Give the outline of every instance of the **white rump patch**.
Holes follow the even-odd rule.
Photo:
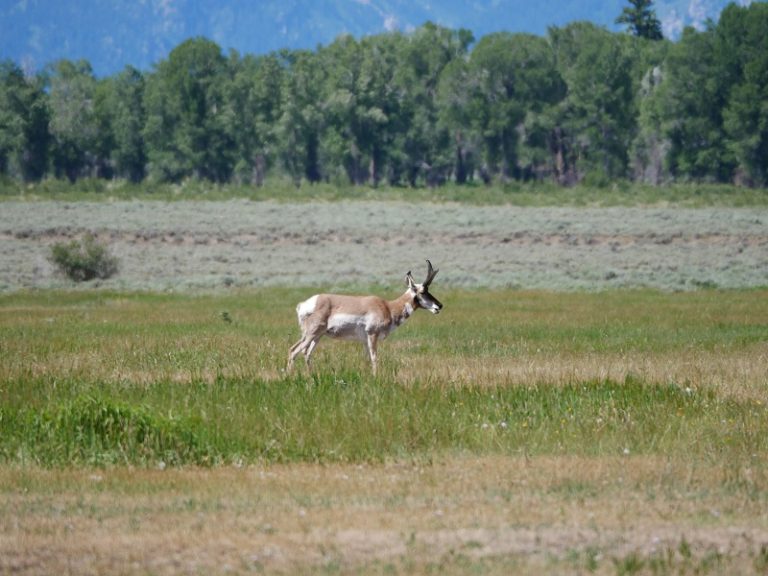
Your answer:
[[[318,295],[314,295],[309,299],[298,304],[296,308],[299,323],[302,323],[305,318],[309,316],[315,311]]]

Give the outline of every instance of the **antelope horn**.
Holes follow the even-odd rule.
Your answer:
[[[435,270],[429,260],[426,261],[428,265],[427,277],[423,284],[425,288],[429,286],[439,270]]]

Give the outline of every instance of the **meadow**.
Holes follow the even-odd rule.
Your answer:
[[[617,186],[606,189],[459,188],[412,190],[258,189],[117,186],[96,181],[72,187],[54,182],[0,190],[0,573],[27,574],[316,574],[764,574],[768,568],[768,212],[764,191],[683,186],[668,190]],[[312,370],[285,371],[288,348],[298,337],[294,305],[317,291],[371,292],[395,298],[407,269],[422,277],[425,257],[441,269],[432,289],[446,307],[438,317],[419,312],[380,346],[379,375],[372,377],[361,345],[322,341]],[[82,237],[89,232],[120,261],[116,277],[77,285],[57,274],[48,258],[52,244]]]
[[[768,566],[768,416],[765,385],[768,372],[768,292],[761,290],[670,292],[631,290],[589,293],[447,288],[440,292],[433,286],[447,308],[439,317],[419,313],[382,345],[379,375],[372,377],[359,344],[322,342],[313,371],[284,372],[287,349],[298,336],[292,305],[312,292],[308,287],[205,294],[169,294],[100,291],[20,292],[0,296],[0,481],[1,491],[0,566],[5,572],[36,573],[399,573],[762,573]],[[397,295],[398,287],[381,287],[376,291]]]

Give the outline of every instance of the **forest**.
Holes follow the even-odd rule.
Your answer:
[[[715,182],[762,188],[768,184],[768,2],[754,2],[748,6],[730,5],[704,30],[686,29],[678,41],[670,41],[636,27],[615,33],[585,21],[550,29],[545,37],[501,32],[475,39],[470,31],[449,29],[430,23],[408,33],[388,33],[356,39],[347,35],[314,50],[284,50],[263,55],[226,53],[213,41],[201,37],[185,40],[147,72],[129,66],[113,76],[96,78],[88,61],[59,60],[32,74],[13,61],[0,61],[0,180],[31,183],[42,179],[118,179],[133,182],[177,182],[189,180],[260,185],[273,176],[301,182],[347,185],[438,186],[444,183],[544,181],[565,185],[601,185],[620,179],[654,185],[678,182]]]

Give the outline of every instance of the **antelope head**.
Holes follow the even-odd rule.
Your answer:
[[[427,260],[428,269],[426,278],[424,282],[420,284],[416,283],[413,278],[410,271],[406,275],[406,281],[409,290],[413,295],[416,306],[429,311],[434,314],[438,314],[443,306],[429,291],[430,284],[436,275],[438,271],[434,269],[430,261]]]

